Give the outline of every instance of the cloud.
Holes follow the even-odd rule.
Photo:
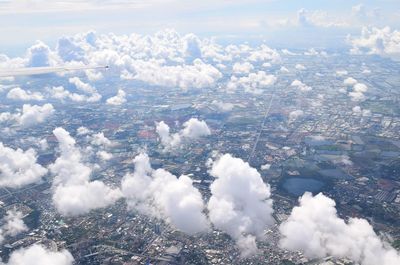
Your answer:
[[[348,86],[353,86],[358,83],[358,81],[352,77],[349,77],[344,80],[344,84]]]
[[[21,248],[12,252],[9,259],[8,263],[0,263],[6,265],[23,265],[27,264],[34,265],[73,265],[74,260],[71,254],[66,250],[56,251],[50,250],[39,244],[35,244],[25,248]]]
[[[365,84],[361,83],[358,83],[354,85],[353,88],[354,91],[363,93],[367,91],[368,89],[368,88]]]
[[[90,176],[92,172],[92,168],[82,163],[82,155],[80,151],[75,145],[75,140],[62,128],[56,128],[53,132],[59,143],[60,155],[53,164],[48,167],[55,176],[52,187],[53,195],[53,201],[58,211],[64,215],[74,216],[87,213],[94,209],[103,208],[112,204],[121,197],[121,193],[119,189],[113,189],[107,186],[101,181],[90,181]]]
[[[348,41],[352,47],[351,49],[351,53],[356,54],[374,54],[383,56],[391,58],[395,60],[400,60],[400,31],[396,30],[392,30],[388,27],[380,28],[375,27],[371,28],[364,27],[361,32],[361,36],[355,37],[349,36]]]
[[[29,149],[25,151],[18,149],[13,149],[5,146],[0,141],[0,186],[3,187],[17,188],[40,181],[43,176],[47,173],[47,169],[43,167],[37,163],[37,154],[33,149]]]
[[[322,258],[328,256],[332,256],[340,258],[347,258],[363,265],[374,265],[378,264],[387,265],[400,264],[400,257],[399,253],[386,243],[381,240],[374,231],[372,227],[365,219],[351,218],[346,222],[337,216],[337,212],[335,208],[335,202],[321,193],[313,197],[311,193],[305,193],[299,200],[300,205],[295,207],[287,220],[280,225],[279,229],[282,236],[280,243],[281,247],[294,251],[300,251],[310,258]]]
[[[77,131],[77,135],[86,135],[90,133],[92,133],[90,132],[92,131],[87,128],[83,126],[82,126],[78,128]]]
[[[247,74],[251,72],[254,68],[252,64],[248,62],[241,63],[237,62],[233,65],[232,69],[234,73],[241,74]]]
[[[353,91],[351,92],[349,92],[349,97],[350,95],[352,101],[364,101],[366,98],[364,94],[368,89],[368,88],[365,84],[356,82],[353,87]]]
[[[78,45],[80,44],[75,43],[73,39],[68,37],[62,37],[58,40],[56,49],[57,53],[63,61],[67,62],[72,61],[82,61],[84,58],[84,49],[83,49]]]
[[[325,28],[332,27],[343,27],[348,26],[348,23],[342,20],[335,19],[334,17],[330,17],[327,12],[319,10],[311,11],[307,10],[303,8],[297,11],[297,23],[295,23],[299,26],[306,27],[321,27]]]
[[[282,73],[289,73],[290,72],[289,69],[284,66],[282,66],[279,71]]]
[[[295,69],[299,70],[303,71],[301,70],[306,70],[306,67],[304,65],[300,64],[296,64],[295,67]]]
[[[24,104],[22,109],[22,113],[21,114],[17,116],[18,123],[23,126],[29,127],[43,122],[54,113],[54,109],[52,105],[48,103],[45,104],[41,106],[37,105]]]
[[[54,109],[52,104],[47,103],[41,106],[37,105],[24,104],[22,110],[18,109],[16,113],[4,112],[0,114],[0,122],[4,122],[8,121],[13,122],[23,127],[28,127],[36,125],[45,121],[54,113]]]
[[[355,115],[362,116],[371,116],[371,111],[367,109],[361,109],[361,107],[360,106],[356,106],[352,108],[352,110]]]
[[[196,118],[191,118],[183,124],[183,128],[178,132],[171,135],[170,132],[170,127],[163,121],[156,124],[156,131],[160,138],[161,142],[167,149],[176,148],[180,147],[182,143],[205,136],[212,134],[208,126],[205,121],[199,120]]]
[[[200,138],[200,137],[209,135],[212,133],[211,132],[205,121],[199,120],[195,118],[191,118],[183,124],[183,129],[180,134],[185,138],[194,139]]]
[[[379,8],[375,8],[371,10],[366,7],[366,6],[362,4],[357,4],[359,5],[356,5],[351,8],[352,14],[354,17],[362,22],[367,22],[371,20],[375,21],[376,22],[380,17],[380,10]]]
[[[27,127],[42,123],[49,117],[54,113],[54,109],[52,105],[48,103],[45,104],[41,106],[37,105],[24,104],[22,109],[22,113],[18,114],[17,114],[16,118],[19,124],[25,127]]]
[[[337,70],[336,72],[336,76],[340,76],[339,77],[348,75],[348,71],[346,70]]]
[[[218,69],[211,65],[205,63],[200,59],[195,59],[191,65],[164,66],[161,61],[134,61],[130,62],[133,73],[131,79],[139,80],[147,83],[151,85],[169,87],[177,87],[186,90],[192,88],[204,88],[213,86],[222,76]]]
[[[295,79],[297,80],[294,80],[291,84],[291,86],[297,88],[301,91],[304,92],[311,91],[312,89],[313,88],[305,84],[299,80]]]
[[[276,76],[272,75],[268,75],[266,72],[262,71],[258,71],[257,73],[251,73],[247,76],[244,76],[239,78],[233,75],[227,85],[227,90],[230,91],[235,91],[239,88],[243,88],[245,92],[256,94],[260,94],[262,93],[264,88],[274,85],[277,80]]]
[[[35,45],[31,46],[27,51],[27,60],[28,58],[27,66],[30,67],[36,67],[53,66],[57,65],[56,57],[49,47],[44,43],[40,41],[37,41]]]
[[[248,59],[253,62],[266,62],[266,61],[274,63],[280,62],[281,58],[278,52],[264,44],[262,44],[257,48],[253,50],[251,50]]]
[[[236,106],[233,104],[228,102],[224,102],[216,100],[214,100],[212,101],[212,105],[214,105],[219,110],[223,112],[228,112],[232,110]]]
[[[0,228],[0,243],[3,243],[2,242],[6,236],[15,236],[23,232],[28,231],[28,227],[25,224],[23,220],[23,216],[21,212],[10,210],[5,213],[6,214],[2,220],[3,224]]]
[[[134,158],[135,168],[134,173],[125,175],[121,183],[121,189],[129,208],[153,217],[165,220],[177,229],[186,233],[192,234],[205,231],[208,227],[207,219],[203,212],[204,208],[204,203],[200,193],[192,184],[192,180],[187,176],[183,175],[178,178],[167,171],[163,169],[152,170],[147,154],[142,153]]]
[[[262,181],[261,176],[256,169],[252,168],[249,164],[238,158],[234,158],[229,154],[225,154],[214,162],[211,169],[210,174],[216,178],[210,187],[211,196],[207,206],[209,213],[209,218],[215,227],[227,233],[234,238],[243,256],[251,255],[257,253],[256,238],[261,239],[266,228],[273,224],[272,212],[273,214],[272,203],[270,196],[270,186]]]
[[[103,150],[99,151],[96,154],[98,157],[104,161],[106,161],[112,159],[113,155],[112,154],[107,152]]]
[[[175,30],[164,30],[151,35],[143,35],[135,34],[127,35],[105,34],[98,34],[91,32],[60,38],[55,50],[51,50],[46,44],[40,43],[33,45],[28,51],[26,56],[22,58],[5,58],[5,64],[28,65],[30,61],[34,61],[33,65],[62,65],[71,66],[94,65],[109,65],[112,71],[123,79],[130,79],[140,81],[148,85],[165,87],[180,88],[184,90],[212,87],[219,83],[224,75],[219,71],[227,65],[236,63],[235,70],[249,72],[251,78],[267,78],[259,73],[251,73],[244,68],[254,64],[267,65],[280,62],[281,58],[278,52],[263,44],[253,47],[246,45],[235,45],[223,46],[217,43],[214,39],[200,38],[193,34],[179,35]],[[100,95],[94,87],[77,77],[72,77],[68,80],[76,89],[84,93],[69,91],[61,86],[48,89],[52,98],[72,100],[78,102],[94,102],[100,100]],[[85,72],[91,82],[102,78],[102,72],[89,70]],[[249,80],[249,82],[259,82],[262,87],[264,82],[271,82],[273,76],[268,76],[269,81],[257,80]],[[234,61],[238,58],[247,58],[247,62],[241,63]],[[66,77],[72,73],[65,73]]]
[[[109,139],[104,136],[104,133],[100,132],[100,133],[93,134],[91,137],[91,144],[97,146],[101,146],[108,147],[112,146],[113,143]]]
[[[94,87],[87,83],[85,83],[78,77],[71,77],[73,78],[69,78],[69,82],[75,86],[78,90],[80,90],[88,95],[88,96],[84,97],[87,102],[95,102],[99,101],[102,97],[97,91]]]
[[[124,90],[119,89],[116,96],[112,97],[107,99],[106,103],[109,105],[121,105],[126,102],[126,94]]]
[[[304,115],[304,112],[301,110],[293,110],[295,111],[291,111],[289,114],[289,123],[290,123],[296,120],[300,117]]]
[[[196,59],[202,58],[201,43],[200,39],[195,35],[193,34],[188,34],[183,37],[183,46],[186,62],[190,63],[194,61]]]
[[[43,95],[39,92],[32,92],[28,90],[23,90],[22,88],[18,87],[11,89],[7,94],[7,98],[17,100],[28,101],[33,100],[40,101],[44,99]]]

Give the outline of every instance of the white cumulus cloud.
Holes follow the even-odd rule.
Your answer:
[[[305,84],[299,80],[295,79],[297,80],[294,80],[291,84],[292,87],[296,87],[297,88],[301,91],[305,92],[313,90],[311,89],[313,88]]]
[[[53,132],[59,143],[60,151],[60,155],[53,164],[48,167],[55,176],[53,183],[53,201],[57,209],[61,214],[74,216],[87,213],[93,209],[103,208],[112,204],[121,197],[121,193],[119,189],[113,189],[104,184],[102,181],[90,181],[90,176],[92,172],[92,168],[82,162],[82,155],[80,151],[75,145],[75,140],[62,128],[56,128]]]
[[[50,250],[39,244],[35,244],[25,248],[21,248],[12,252],[10,256],[9,261],[5,263],[0,262],[0,264],[9,265],[24,265],[28,264],[33,265],[73,265],[74,259],[69,251],[65,250],[58,251],[54,251]]]
[[[34,149],[29,149],[25,151],[19,149],[14,149],[5,146],[0,141],[0,186],[5,187],[17,188],[40,181],[43,176],[47,173],[47,169],[43,167],[37,163],[37,155]]]
[[[265,230],[274,222],[272,216],[273,211],[270,196],[270,186],[263,181],[259,172],[241,159],[232,157],[230,154],[225,154],[213,163],[210,174],[216,178],[210,187],[211,196],[207,206],[209,213],[209,218],[215,227],[227,233],[235,239],[243,257],[257,253],[256,238],[261,239]]]
[[[348,41],[352,46],[351,52],[355,54],[375,54],[391,58],[396,60],[400,60],[400,31],[396,30],[392,30],[388,27],[380,28],[375,27],[371,28],[364,27],[361,32],[361,35],[357,37],[348,37]]]
[[[117,95],[107,99],[106,103],[109,105],[121,105],[126,102],[126,94],[124,90],[120,89],[119,89],[117,93]]]
[[[35,100],[36,101],[40,101],[44,99],[43,95],[39,92],[32,92],[28,90],[25,90],[19,87],[18,87],[11,89],[7,94],[7,98],[16,100],[27,101]]]
[[[347,258],[363,265],[377,265],[375,264],[389,265],[400,264],[400,256],[398,252],[386,243],[381,240],[374,231],[372,227],[365,219],[351,218],[346,222],[342,219],[338,217],[335,207],[335,202],[321,193],[315,196],[309,193],[306,193],[299,199],[300,205],[295,207],[287,220],[280,225],[280,231],[282,236],[280,244],[283,248],[295,251],[302,251],[308,258],[320,258],[328,256],[332,256],[340,258]]]
[[[172,134],[170,132],[170,127],[163,121],[156,124],[156,131],[162,143],[167,149],[180,147],[182,143],[205,136],[212,134],[208,126],[205,121],[199,120],[196,118],[191,118],[183,124],[183,129],[176,133]]]
[[[208,227],[208,223],[205,215],[203,212],[205,206],[200,193],[192,184],[192,180],[187,176],[183,175],[178,178],[164,169],[152,170],[147,154],[142,153],[134,158],[135,168],[134,174],[126,174],[121,183],[121,189],[124,196],[130,209],[135,210],[153,217],[162,219],[169,223],[177,229],[187,233],[192,234],[205,231]]]
[[[2,242],[6,236],[15,236],[19,234],[28,230],[28,227],[24,224],[22,213],[17,211],[12,210],[8,210],[10,211],[7,211],[5,216],[2,220],[3,224],[0,228],[0,243],[3,243]]]

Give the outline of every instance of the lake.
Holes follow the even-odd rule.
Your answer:
[[[322,181],[316,179],[310,178],[292,177],[290,177],[285,179],[282,185],[283,189],[290,194],[296,196],[300,196],[304,194],[304,192],[308,191],[313,193],[314,194],[320,192],[325,185],[326,184]]]

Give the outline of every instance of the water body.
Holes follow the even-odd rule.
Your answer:
[[[321,191],[325,185],[326,184],[322,181],[315,179],[311,178],[291,177],[285,179],[282,185],[283,189],[290,194],[296,196],[300,196],[304,194],[304,192],[308,191],[313,193],[314,194],[315,194]]]

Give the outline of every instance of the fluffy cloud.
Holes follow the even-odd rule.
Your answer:
[[[351,10],[352,10],[352,15],[357,19],[363,22],[367,22],[372,19],[376,21],[380,16],[380,10],[377,8],[370,10],[364,5],[363,4],[360,4],[353,6]]]
[[[28,101],[33,100],[40,101],[44,99],[43,95],[39,92],[32,92],[28,90],[23,90],[22,88],[18,87],[11,89],[7,94],[7,98],[17,100]]]
[[[25,151],[18,149],[14,149],[4,146],[3,143],[0,143],[0,187],[6,187],[17,188],[40,181],[43,176],[47,173],[47,169],[36,163],[37,157],[36,153],[32,148]]]
[[[302,251],[307,257],[314,258],[321,258],[329,255],[341,258],[347,258],[363,265],[373,265],[378,264],[387,265],[400,264],[400,257],[399,253],[386,243],[381,240],[374,231],[372,227],[365,219],[351,218],[346,222],[342,219],[338,217],[335,207],[335,202],[321,193],[313,197],[311,193],[306,193],[299,199],[300,205],[294,208],[289,218],[279,226],[282,237],[280,244],[283,248],[295,251]]]
[[[46,44],[40,41],[37,41],[35,45],[31,46],[27,51],[27,66],[32,67],[37,67],[52,66],[57,65],[57,58],[56,56]]]
[[[24,104],[22,110],[18,109],[16,113],[4,112],[0,114],[0,122],[4,122],[8,121],[15,122],[23,127],[30,127],[43,122],[54,113],[54,109],[52,105],[48,103],[41,106],[40,105],[36,105]]]
[[[303,8],[297,11],[297,23],[295,23],[299,26],[306,27],[340,27],[347,26],[347,23],[345,21],[341,21],[328,16],[328,13],[320,10],[310,11],[307,10]]]
[[[280,61],[281,59],[279,54],[276,50],[272,49],[264,44],[262,44],[256,49],[250,51],[249,57],[248,57],[250,61],[255,62],[264,62],[268,61],[269,62],[276,63]]]
[[[235,76],[232,76],[227,86],[228,91],[234,91],[240,88],[244,89],[246,93],[247,92],[255,94],[259,94],[263,92],[263,90],[261,89],[274,85],[277,80],[276,76],[272,75],[268,75],[266,72],[262,71],[258,71],[257,73],[251,73],[247,76],[241,77],[239,78]]]
[[[346,70],[337,70],[336,72],[336,76],[344,76],[348,75],[348,71]]]
[[[71,92],[67,90],[62,86],[56,86],[58,87],[53,87],[50,89],[48,89],[50,96],[51,97],[59,100],[63,100],[68,99],[75,102],[92,102],[97,101],[101,98],[100,97],[97,93],[92,95],[79,94],[77,93]]]
[[[238,62],[234,64],[232,68],[233,72],[239,74],[247,74],[251,72],[254,68],[252,64],[248,62],[240,63]]]
[[[232,110],[235,106],[234,104],[227,102],[222,102],[217,100],[213,100],[212,103],[216,108],[217,106],[217,109],[223,112],[227,112]]]
[[[101,146],[108,147],[112,145],[113,144],[111,140],[110,140],[103,135],[105,134],[101,132],[99,133],[93,134],[91,137],[91,144],[97,146]]]
[[[200,137],[209,135],[212,133],[211,132],[205,121],[201,121],[195,118],[191,118],[183,124],[183,129],[180,134],[185,138],[194,139],[200,138]]]
[[[113,155],[112,154],[107,152],[103,150],[101,150],[96,153],[97,157],[98,157],[104,161],[105,161],[109,160],[113,158]]]
[[[361,109],[361,107],[360,106],[356,106],[352,108],[352,110],[355,115],[364,116],[369,116],[371,115],[371,111],[367,109]]]
[[[193,60],[197,59],[202,57],[201,45],[201,41],[200,40],[196,35],[192,34],[188,34],[183,37],[183,48],[186,61],[187,62],[193,62]]]
[[[305,84],[299,80],[295,79],[297,80],[294,80],[291,84],[291,86],[297,88],[301,91],[305,92],[313,90],[311,89],[313,88]]]
[[[300,70],[306,70],[306,67],[304,65],[300,64],[296,64],[295,67],[295,69]]]
[[[49,116],[53,114],[54,110],[53,106],[51,104],[47,103],[41,106],[26,104],[23,105],[22,112],[17,118],[18,122],[23,126],[30,126],[35,125],[39,123],[43,123]]]
[[[6,212],[6,216],[2,219],[3,224],[0,228],[0,243],[3,243],[2,242],[6,236],[15,236],[19,234],[28,230],[28,228],[25,224],[22,218],[23,218],[22,214],[23,213],[11,210]]]
[[[400,31],[396,30],[392,31],[389,27],[385,27],[381,29],[373,27],[372,29],[364,27],[361,32],[361,35],[357,37],[349,37],[348,40],[352,47],[351,52],[354,54],[375,54],[392,58],[396,60],[400,60]]]
[[[176,133],[171,135],[169,126],[163,121],[156,124],[156,131],[160,138],[161,142],[167,149],[179,147],[183,142],[187,142],[193,139],[197,139],[201,137],[210,135],[211,131],[205,121],[198,120],[197,118],[191,118],[183,124],[183,129]]]
[[[358,83],[358,81],[352,77],[349,77],[344,80],[344,84],[348,86],[353,86]]]
[[[126,102],[126,94],[124,90],[119,89],[117,93],[117,95],[107,99],[106,103],[109,105],[121,105]]]
[[[92,133],[90,132],[92,131],[87,128],[83,126],[82,126],[78,128],[77,131],[77,135],[86,135],[90,133]]]
[[[209,213],[209,218],[215,227],[227,233],[235,239],[243,255],[246,256],[256,253],[257,249],[256,242],[256,238],[262,239],[264,230],[273,224],[272,211],[272,201],[270,198],[270,189],[269,185],[264,183],[258,171],[242,160],[238,158],[234,158],[229,154],[225,154],[213,163],[210,174],[216,178],[214,182],[210,185],[211,196],[207,206]]]
[[[131,66],[133,73],[130,78],[142,81],[152,85],[170,87],[178,87],[186,90],[192,88],[201,88],[210,87],[216,84],[216,83],[222,76],[218,69],[211,65],[205,63],[199,59],[195,59],[191,65],[164,66],[162,61],[135,61],[131,62]]]
[[[60,150],[61,154],[54,163],[49,166],[50,170],[55,176],[53,183],[53,201],[57,209],[61,214],[74,216],[87,213],[93,209],[102,208],[112,204],[121,197],[121,193],[119,189],[113,189],[107,186],[102,181],[90,181],[90,176],[92,172],[92,168],[82,163],[82,156],[80,151],[75,145],[75,140],[62,128],[56,128],[53,132],[59,143]]]
[[[366,99],[365,95],[364,94],[368,89],[368,88],[365,84],[356,82],[353,87],[353,91],[351,92],[349,92],[349,97],[350,95],[352,101],[362,101]]]
[[[298,119],[300,117],[304,115],[304,112],[301,110],[293,110],[295,111],[291,111],[289,114],[289,123],[294,121]]]
[[[165,220],[176,228],[186,233],[192,234],[206,230],[208,226],[207,220],[203,212],[204,208],[204,203],[200,193],[192,184],[192,180],[187,176],[183,175],[178,178],[167,171],[163,169],[152,170],[147,154],[142,153],[135,157],[134,161],[135,165],[135,169],[134,173],[125,175],[121,183],[121,189],[129,208],[151,216]]]
[[[216,85],[223,76],[218,69],[224,69],[229,64],[235,65],[235,71],[250,73],[246,68],[252,69],[252,63],[267,66],[280,61],[280,54],[275,50],[270,48],[264,44],[253,47],[246,45],[230,45],[226,47],[216,43],[213,39],[201,39],[193,34],[181,36],[173,30],[165,30],[152,35],[145,35],[133,34],[129,35],[99,34],[92,32],[66,37],[59,39],[56,49],[52,50],[43,43],[39,42],[29,49],[26,56],[22,58],[5,58],[6,64],[18,67],[28,65],[32,66],[57,65],[75,66],[90,65],[109,65],[113,72],[120,75],[124,79],[138,80],[150,85],[181,88],[185,90],[192,88],[199,89]],[[64,99],[68,98],[77,101],[99,101],[99,94],[77,77],[73,77],[69,80],[77,89],[86,92],[82,95],[66,91],[59,87],[54,89],[55,97]],[[101,72],[87,69],[86,74],[89,80],[95,81],[103,77]],[[238,58],[247,58],[248,62],[239,64],[236,60]]]
[[[80,78],[76,77],[71,77],[73,78],[69,78],[69,82],[74,85],[77,89],[87,94],[86,99],[87,102],[95,102],[100,100],[102,96],[100,95],[94,87],[87,83],[83,82]]]
[[[48,250],[43,246],[38,244],[34,244],[26,248],[21,248],[11,253],[9,260],[7,263],[0,262],[0,264],[7,265],[23,265],[27,264],[34,265],[73,265],[74,260],[71,254],[66,250],[56,251]]]

